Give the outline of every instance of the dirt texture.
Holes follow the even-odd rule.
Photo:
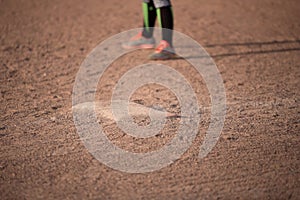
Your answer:
[[[227,114],[223,130],[217,144],[205,159],[199,160],[198,152],[210,119],[209,109],[204,109],[199,128],[199,133],[193,144],[181,158],[169,166],[155,172],[139,174],[130,174],[111,169],[94,158],[81,141],[74,124],[72,112],[72,91],[77,71],[85,58],[98,44],[113,35],[126,30],[139,27],[142,22],[141,1],[95,0],[0,0],[0,113],[0,199],[300,199],[300,63],[300,0],[253,0],[249,1],[231,0],[177,0],[173,2],[175,21],[175,29],[191,37],[201,44],[214,60],[223,78],[226,92]],[[159,149],[169,141],[176,133],[179,118],[172,118],[161,133],[148,139],[136,139],[122,132],[115,124],[99,119],[103,123],[109,139],[121,148],[135,152],[145,152]],[[96,97],[97,101],[108,101],[118,80],[126,71],[139,64],[149,62],[147,58],[151,50],[143,50],[130,53],[112,64],[99,84]],[[166,88],[159,85],[152,84],[138,89],[131,97],[132,102],[146,106],[161,105],[170,113],[180,113],[180,106],[175,95]],[[209,93],[203,80],[185,60],[170,60],[162,63],[172,67],[184,75],[194,88],[200,105],[204,108],[209,108],[211,103]],[[148,118],[135,118],[136,122],[142,126],[150,122]]]

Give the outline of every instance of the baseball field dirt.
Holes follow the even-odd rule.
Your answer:
[[[95,0],[0,0],[0,112],[0,199],[300,199],[300,37],[300,0],[253,0],[249,1],[231,0],[173,0],[173,6],[175,21],[175,29],[187,35],[200,43],[213,59],[222,77],[226,94],[226,116],[223,129],[217,143],[209,154],[203,160],[198,157],[199,150],[210,121],[210,95],[203,79],[190,64],[183,60],[162,61],[163,65],[168,65],[185,76],[195,91],[201,112],[198,134],[189,149],[177,160],[170,165],[156,171],[145,173],[126,173],[113,169],[98,161],[84,145],[74,125],[72,109],[72,93],[76,75],[82,62],[99,43],[114,35],[127,30],[140,27],[142,22],[141,1]],[[99,123],[103,125],[108,138],[116,145],[125,150],[140,153],[157,150],[161,148],[177,134],[180,117],[168,118],[166,126],[159,134],[145,139],[135,138],[121,131],[114,122],[101,117],[98,112]],[[112,64],[99,82],[96,95],[96,102],[109,102],[115,85],[125,72],[137,65],[149,62],[147,58],[152,50],[138,50],[121,57]],[[168,88],[155,84],[148,84],[136,90],[131,97],[132,104],[149,108],[154,105],[161,105],[169,113],[180,113],[180,106],[177,98]],[[149,117],[134,115],[134,121],[141,126],[150,124]]]

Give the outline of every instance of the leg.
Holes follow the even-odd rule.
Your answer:
[[[162,39],[166,41],[170,44],[171,48],[173,45],[172,43],[173,35],[174,22],[172,8],[170,0],[153,0],[157,11],[157,15],[159,20],[160,26],[163,28],[162,33]]]
[[[137,35],[130,39],[131,40],[122,44],[122,47],[126,49],[134,49],[138,48],[145,49],[154,48],[155,44],[155,39],[152,37],[156,18],[156,9],[155,11],[153,0],[143,0],[143,4],[142,2],[143,8],[144,21],[143,26],[143,31],[141,32]]]
[[[177,58],[177,57],[173,48],[173,31],[174,25],[173,18],[173,14],[170,0],[153,0],[157,12],[157,16],[159,20],[161,28],[162,28],[162,40],[156,49],[154,53],[150,57],[150,59],[155,60],[162,60],[173,59]]]
[[[153,30],[155,25],[156,17],[156,12],[155,7],[153,1],[154,0],[144,0],[142,5],[143,7],[143,12],[144,20],[143,27],[144,27],[142,35],[147,38],[151,38],[153,34]]]

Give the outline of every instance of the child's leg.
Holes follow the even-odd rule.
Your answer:
[[[154,4],[157,10],[157,14],[160,24],[161,27],[163,28],[162,33],[162,39],[168,42],[172,48],[173,31],[174,25],[173,14],[170,0],[153,0],[154,2]]]
[[[156,13],[155,7],[153,1],[154,0],[143,0],[143,5],[142,3],[143,9],[144,20],[143,27],[144,27],[142,35],[147,38],[148,38],[152,37],[153,33],[154,25],[155,27]]]
[[[131,38],[128,42],[124,42],[122,45],[123,48],[128,49],[134,49],[138,48],[145,49],[154,48],[155,46],[155,40],[152,36],[156,18],[156,10],[154,6],[153,0],[143,0],[143,10],[144,20],[143,31],[139,33],[135,36]]]

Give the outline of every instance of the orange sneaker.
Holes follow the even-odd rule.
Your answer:
[[[122,47],[126,49],[139,49],[137,48],[146,49],[150,49],[154,48],[155,44],[155,39],[153,37],[149,38],[145,38],[142,34],[142,32],[140,32],[140,33],[130,39],[129,41],[122,44]]]
[[[153,60],[165,60],[177,58],[177,55],[176,55],[174,50],[167,41],[163,40],[162,40],[155,50],[155,51],[151,56],[150,54],[150,59]]]

